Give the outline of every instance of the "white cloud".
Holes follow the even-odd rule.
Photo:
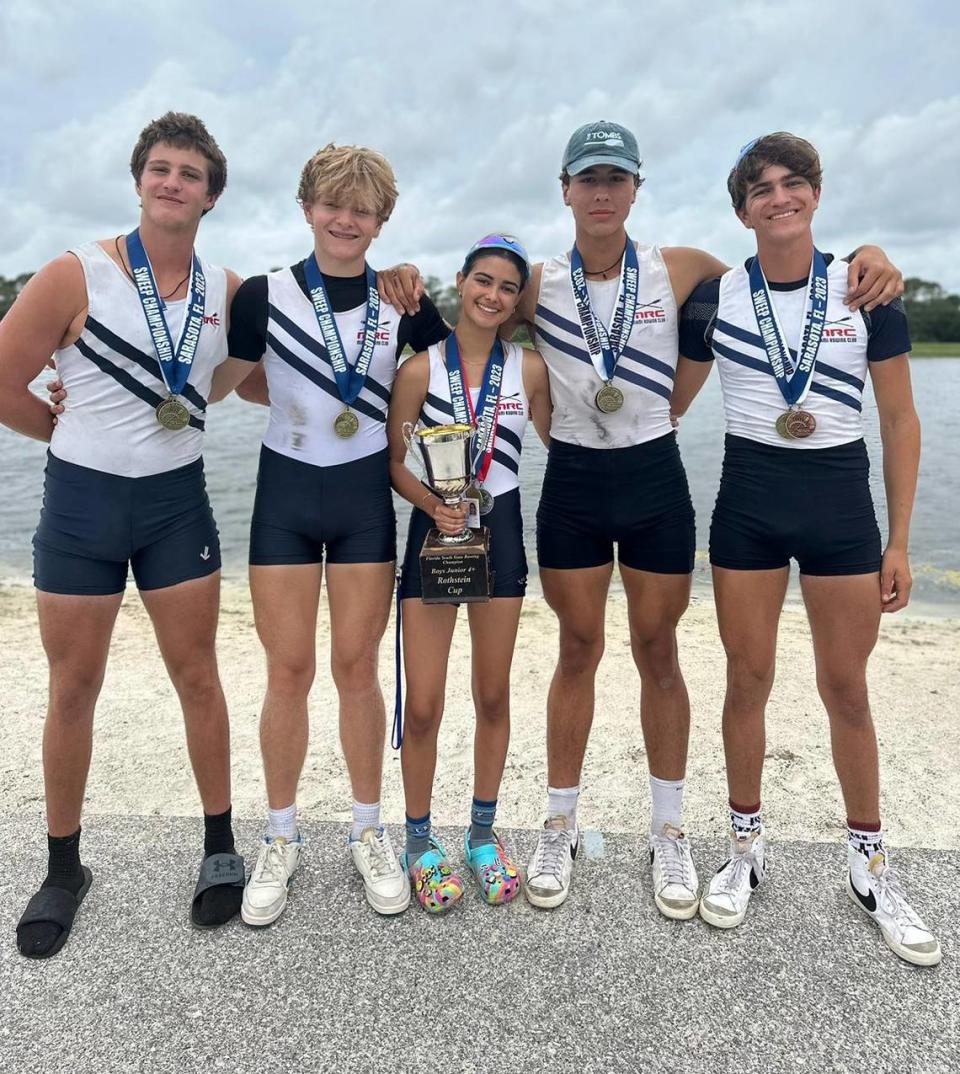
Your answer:
[[[201,242],[206,255],[250,274],[303,256],[308,236],[294,198],[301,165],[327,140],[370,144],[385,152],[396,168],[402,198],[374,250],[376,263],[415,258],[426,271],[450,279],[468,243],[492,227],[516,232],[536,256],[565,247],[572,235],[556,178],[565,139],[577,124],[596,118],[615,118],[637,131],[648,177],[632,218],[631,231],[642,239],[702,246],[731,261],[753,246],[729,208],[724,179],[739,145],[763,131],[788,128],[812,139],[823,152],[826,182],[817,233],[823,246],[841,252],[861,241],[880,241],[908,274],[927,276],[960,292],[960,236],[951,194],[960,161],[960,107],[949,43],[959,20],[953,7],[920,2],[905,21],[902,8],[886,0],[836,9],[823,18],[758,0],[720,5],[527,0],[510,6],[414,2],[397,9],[365,0],[312,7],[236,2],[225,19],[222,7],[170,0],[159,13],[108,1],[75,6],[23,1],[0,14],[5,145],[0,184],[6,219],[0,243],[0,272],[9,275],[35,268],[70,244],[130,227],[137,208],[126,164],[143,123],[171,107],[201,114],[229,157],[231,178],[222,202],[204,224]]]

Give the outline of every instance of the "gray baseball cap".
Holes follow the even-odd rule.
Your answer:
[[[641,162],[636,139],[628,129],[616,123],[608,121],[599,121],[579,127],[570,137],[563,156],[562,168],[568,175],[575,175],[594,165],[610,165],[638,175]]]

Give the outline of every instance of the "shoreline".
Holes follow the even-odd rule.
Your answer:
[[[960,774],[952,760],[960,751],[960,678],[955,673],[960,646],[960,620],[912,618],[886,617],[869,673],[873,711],[880,745],[883,817],[890,845],[960,849],[960,836],[952,819],[960,808]],[[128,592],[119,616],[95,726],[93,759],[85,804],[85,814],[199,816],[200,808],[188,762],[179,708],[158,654],[149,620],[134,592]],[[817,841],[841,839],[844,814],[831,759],[826,717],[815,690],[812,651],[803,610],[787,607],[780,623],[778,678],[768,707],[764,804],[771,839]],[[607,649],[598,674],[596,716],[584,768],[580,820],[584,829],[645,833],[648,823],[647,769],[639,723],[639,681],[630,652],[625,598],[613,595],[607,604]],[[0,674],[7,696],[6,747],[0,757],[3,815],[44,817],[40,752],[47,677],[31,587],[0,585]],[[503,828],[538,828],[545,800],[545,702],[556,659],[556,619],[541,597],[529,596],[523,608],[512,677],[512,736],[497,816]],[[696,596],[678,629],[680,661],[691,700],[691,732],[686,797],[686,825],[693,839],[722,836],[727,822],[720,716],[723,700],[724,660],[711,601]],[[218,651],[231,718],[235,816],[262,818],[265,804],[258,740],[258,719],[265,681],[265,661],[254,629],[247,586],[231,582],[223,585]],[[311,695],[311,739],[298,800],[307,820],[344,822],[349,818],[350,792],[336,732],[336,699],[329,673],[329,627],[322,603],[318,639],[318,678]],[[450,678],[432,807],[436,824],[461,824],[468,813],[472,787],[472,711],[468,678]],[[382,801],[385,822],[401,824],[404,813],[398,754],[390,748],[388,727]],[[391,720],[394,683],[392,617],[381,648],[380,674]],[[451,668],[469,667],[469,635],[461,613],[451,653]]]

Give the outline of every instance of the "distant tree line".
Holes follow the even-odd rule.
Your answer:
[[[960,295],[947,293],[938,283],[914,277],[905,279],[905,292],[903,298],[910,324],[911,339],[918,342],[960,342]],[[444,285],[437,277],[429,276],[425,279],[426,290],[443,317],[452,325],[458,317],[459,301],[455,285]],[[30,278],[31,273],[24,273],[11,279],[0,276],[0,319],[5,314]]]

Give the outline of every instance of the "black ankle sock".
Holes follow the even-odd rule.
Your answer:
[[[232,806],[224,812],[219,814],[204,814],[204,825],[205,829],[204,842],[204,857],[219,853],[235,853],[235,847],[234,838],[232,830]]]
[[[85,881],[81,866],[79,848],[81,828],[71,835],[62,837],[47,836],[49,857],[48,862],[48,873],[41,887],[59,887],[67,890],[76,896]]]
[[[224,924],[238,913],[241,905],[243,892],[242,887],[211,887],[201,894],[193,912],[195,923],[205,927],[214,927]],[[232,806],[219,815],[204,814],[205,835],[204,840],[204,857],[219,853],[235,854],[235,845],[231,822]]]

